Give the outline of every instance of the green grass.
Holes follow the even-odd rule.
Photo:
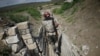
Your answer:
[[[78,7],[74,7],[71,13],[71,15],[75,13],[77,10],[78,12]]]
[[[63,11],[59,8],[55,8],[53,11],[53,13],[57,14],[61,14],[62,12]]]
[[[30,7],[27,11],[34,19],[39,20],[41,18],[41,14],[40,13],[37,9],[31,8]]]
[[[64,2],[61,6],[61,8],[57,8],[53,10],[53,13],[58,14],[64,13],[65,11],[71,8],[77,3],[83,1],[81,0],[75,0],[72,2]],[[74,12],[74,11],[73,10],[73,12]]]
[[[68,9],[72,7],[74,5],[73,2],[69,3],[70,2],[65,2],[61,7],[62,12],[63,12]]]
[[[73,23],[75,19],[74,18],[73,19],[74,15],[70,15],[72,16],[67,17],[66,22],[71,23]]]
[[[75,4],[72,3],[66,2],[62,4],[61,7],[62,8],[57,8],[53,10],[53,13],[57,14],[61,14],[62,13],[66,10],[70,8]]]
[[[28,17],[27,16],[15,15],[9,15],[9,19],[14,22],[16,23],[23,22],[28,20]]]
[[[14,15],[14,14],[25,11],[31,15],[35,20],[39,20],[41,18],[41,14],[40,13],[36,8],[37,7],[24,7],[16,9],[7,11],[1,16],[7,16],[13,21],[17,23],[22,22],[28,20],[28,17],[19,15]]]

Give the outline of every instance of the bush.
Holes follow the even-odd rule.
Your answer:
[[[35,18],[33,19],[37,19],[36,20],[41,17],[41,15],[39,11],[33,7],[23,7],[25,8],[21,8],[15,11],[18,12],[26,11],[33,17]]]
[[[39,20],[39,19],[41,16],[40,12],[36,9],[32,8],[29,8],[27,11],[34,19]]]
[[[53,11],[53,13],[58,14],[62,13],[62,10],[59,8],[55,8]]]
[[[0,56],[9,56],[11,53],[11,49],[8,47],[7,46],[3,47],[0,51]]]
[[[28,17],[23,16],[19,15],[9,15],[10,20],[15,22],[16,23],[23,22],[28,20]]]
[[[10,56],[11,52],[12,52],[11,49],[7,46],[1,41],[0,42],[0,56]]]
[[[55,3],[53,4],[55,5],[61,5],[61,2],[57,2]]]
[[[61,14],[62,13],[66,10],[70,8],[74,5],[72,1],[72,3],[66,2],[62,4],[61,8],[57,8],[53,10],[53,13],[57,14]]]
[[[39,11],[33,7],[24,7],[20,8],[8,11],[4,14],[6,14],[5,17],[6,15],[9,16],[9,15],[13,17],[10,18],[13,18],[13,20],[17,22],[18,22],[18,19],[14,19],[15,17],[17,17],[18,18],[24,18],[21,16],[17,16],[19,17],[15,16],[12,15],[19,12],[27,11],[25,12],[28,12],[34,19],[38,20],[37,19],[41,17],[41,15]],[[19,21],[20,21],[20,20],[19,19]]]
[[[83,1],[81,0],[73,0],[73,2],[64,2],[61,6],[61,8],[57,9],[57,8],[53,10],[54,13],[59,14],[63,13],[64,11],[71,8],[77,3]]]
[[[70,8],[74,5],[72,1],[72,3],[67,2],[65,3],[61,6],[61,10],[64,11]]]
[[[78,7],[74,7],[71,13],[71,15],[75,13],[78,9]]]

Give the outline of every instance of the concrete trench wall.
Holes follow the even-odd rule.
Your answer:
[[[61,56],[80,56],[77,51],[79,50],[74,47],[76,46],[73,46],[73,45],[68,38],[68,35],[67,37],[64,33],[62,36],[62,41],[61,52]]]

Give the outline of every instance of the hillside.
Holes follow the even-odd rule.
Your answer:
[[[86,1],[80,2],[76,4],[71,8],[66,10],[63,14],[57,15],[56,16],[60,22],[64,29],[63,30],[66,34],[67,35],[69,36],[70,40],[72,40],[73,43],[81,49],[82,49],[82,48],[84,45],[88,47],[89,48],[89,52],[88,52],[87,56],[100,56],[100,40],[99,42],[100,38],[99,36],[100,36],[99,32],[100,34],[100,27],[99,29],[100,25],[100,1],[98,0],[92,0],[94,1],[88,0],[84,0]]]

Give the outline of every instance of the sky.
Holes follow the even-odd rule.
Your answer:
[[[52,1],[50,0],[0,0],[0,7],[4,7],[13,5],[26,3],[39,2],[43,2]]]

